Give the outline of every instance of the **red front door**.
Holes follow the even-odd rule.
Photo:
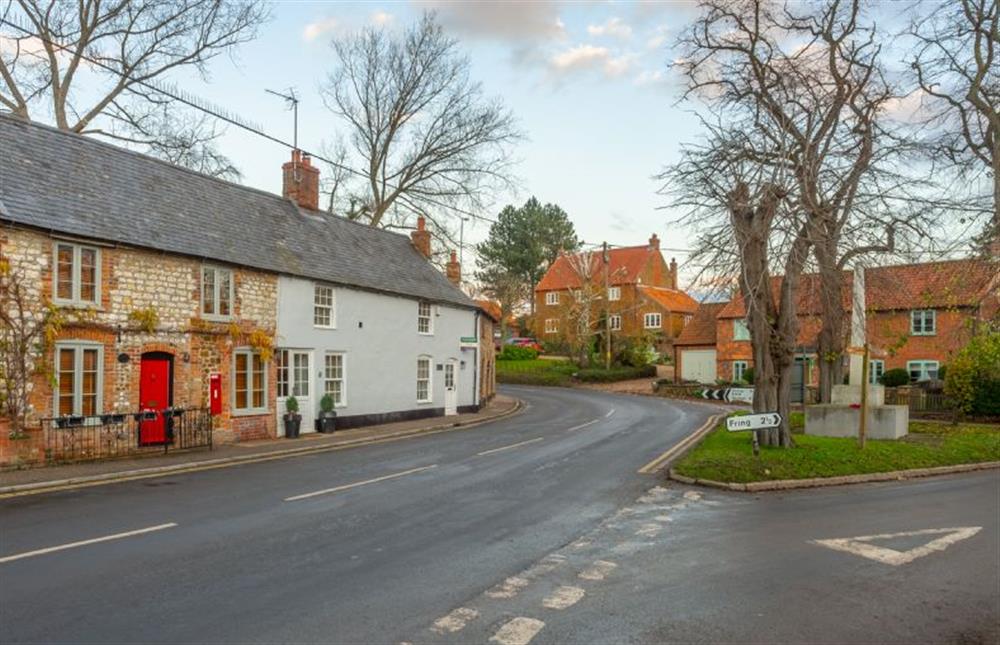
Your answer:
[[[140,411],[155,410],[157,414],[154,419],[140,421],[139,445],[162,444],[167,441],[165,420],[160,411],[170,406],[170,382],[171,362],[169,358],[149,356],[143,356],[141,360],[140,381]]]

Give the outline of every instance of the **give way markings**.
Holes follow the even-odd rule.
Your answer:
[[[897,566],[907,564],[919,558],[941,551],[958,542],[976,535],[983,527],[955,527],[949,528],[929,529],[845,538],[811,540],[812,543],[834,550],[845,552],[886,564]],[[919,546],[903,551],[873,544],[875,541],[922,536],[935,536],[939,536]]]

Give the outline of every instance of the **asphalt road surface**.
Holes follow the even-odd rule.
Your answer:
[[[726,494],[670,485],[637,470],[702,424],[714,410],[704,405],[563,389],[508,388],[528,404],[523,414],[476,428],[330,453],[0,501],[0,642],[342,642],[346,643],[491,642],[500,643],[722,641],[872,642],[877,641],[988,643],[1000,641],[1000,483],[996,471],[952,478],[771,495]]]

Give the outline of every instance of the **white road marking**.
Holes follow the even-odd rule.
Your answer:
[[[167,523],[141,529],[80,541],[65,544],[11,555],[0,558],[0,563],[4,563],[73,548],[114,540],[140,535],[169,528],[176,527],[177,523]]]
[[[572,586],[561,586],[554,592],[543,600],[543,606],[550,609],[563,610],[575,604],[585,596],[585,590],[581,588]]]
[[[469,608],[461,607],[455,609],[447,615],[437,620],[430,629],[433,631],[440,634],[457,632],[464,628],[469,621],[476,619],[479,615],[479,611]]]
[[[599,560],[594,562],[592,566],[580,573],[578,577],[582,579],[596,581],[603,580],[613,569],[617,567],[617,564],[607,561]]]
[[[477,453],[476,456],[482,456],[511,449],[544,440],[544,436],[509,445]]]
[[[664,522],[671,522],[674,520],[668,515],[658,515],[653,518],[655,521]]]
[[[702,497],[701,493],[697,491],[690,490],[685,492],[683,496],[685,500],[694,501],[699,501]]]
[[[339,492],[361,486],[401,477],[436,468],[437,464],[412,469],[367,480],[312,492],[285,498],[285,502],[296,501],[321,495]]]
[[[587,427],[600,421],[600,419],[595,419],[590,421],[570,428],[565,431],[567,432],[571,432]]]
[[[572,543],[570,546],[576,549],[580,549],[585,548],[591,544],[590,540],[583,539],[581,538]]]
[[[945,549],[954,543],[975,536],[983,527],[956,527],[954,528],[928,529],[904,532],[836,539],[812,540],[813,543],[832,549],[849,553],[894,566],[906,564],[916,559]],[[922,535],[943,535],[923,545],[902,552],[891,548],[875,546],[869,543],[876,540],[916,536]]]
[[[614,414],[616,410],[614,409],[610,409],[609,412],[604,415],[604,418],[608,418],[610,417]]]
[[[514,576],[506,579],[501,583],[486,591],[485,595],[491,598],[498,599],[504,599],[512,597],[529,584],[527,579],[518,576]]]
[[[546,624],[542,621],[537,619],[525,617],[516,617],[503,625],[488,641],[502,645],[527,645],[534,637]]]
[[[648,523],[641,526],[634,534],[637,535],[647,537],[655,537],[661,532],[663,527],[661,525],[654,523]]]

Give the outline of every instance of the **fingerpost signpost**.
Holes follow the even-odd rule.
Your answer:
[[[759,443],[756,431],[780,426],[782,419],[781,415],[775,412],[767,412],[767,413],[727,417],[726,424],[728,432],[748,431],[752,431],[752,444],[754,457],[759,455]]]

